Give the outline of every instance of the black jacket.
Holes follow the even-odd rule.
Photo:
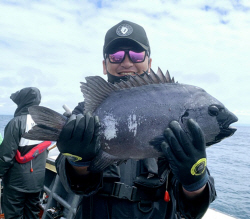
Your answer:
[[[10,99],[11,98],[18,106],[15,112],[14,117],[7,125],[4,132],[4,139],[0,147],[0,175],[3,179],[4,186],[7,186],[12,189],[22,192],[32,193],[41,191],[43,187],[44,178],[45,174],[45,167],[47,155],[48,154],[47,150],[36,157],[33,160],[23,164],[18,163],[15,158],[16,152],[18,150],[22,153],[28,151],[42,141],[29,141],[22,138],[22,135],[25,131],[30,120],[26,118],[31,118],[28,114],[28,107],[35,105],[39,105],[41,100],[40,91],[36,88],[31,87],[29,88],[25,88],[11,95]],[[25,143],[20,146],[21,139]],[[31,173],[31,167],[34,170]]]
[[[136,219],[152,219],[156,218],[167,219],[172,219],[184,217],[187,218],[201,218],[205,213],[210,204],[216,197],[216,193],[213,179],[210,175],[205,189],[201,196],[191,201],[186,199],[183,193],[181,185],[172,174],[166,160],[161,158],[157,160],[152,158],[141,160],[142,161],[129,160],[119,166],[112,165],[105,169],[103,173],[95,174],[91,174],[86,178],[79,178],[73,174],[72,168],[65,157],[60,154],[56,161],[56,167],[62,183],[67,191],[83,195],[80,210],[83,214],[79,218],[108,219],[121,219],[125,218]],[[114,182],[119,182],[131,187],[134,186],[137,188],[136,194],[139,191],[145,192],[151,198],[152,202],[147,199],[142,198],[142,201],[131,201],[121,198],[111,197],[112,185],[109,191],[109,185],[117,184]],[[170,202],[165,202],[163,198],[166,190],[166,186],[170,196]],[[77,108],[81,108],[84,104],[80,103]]]

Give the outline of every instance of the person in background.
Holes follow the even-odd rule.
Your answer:
[[[84,102],[80,102],[74,110],[58,139],[57,144],[60,154],[56,161],[57,172],[66,190],[83,196],[78,213],[77,218],[110,219],[121,219],[125,218],[136,219],[153,219],[202,218],[210,204],[216,197],[214,182],[206,167],[206,162],[197,169],[197,174],[192,175],[190,170],[202,160],[206,160],[206,156],[204,136],[198,124],[192,120],[188,122],[192,135],[192,141],[182,129],[177,121],[173,121],[164,132],[165,140],[161,147],[167,158],[156,159],[150,158],[138,161],[132,159],[118,166],[114,164],[109,166],[102,172],[95,173],[88,170],[88,166],[97,155],[100,149],[99,132],[99,122],[97,117],[93,117],[87,114],[83,116]],[[151,61],[151,50],[146,33],[142,26],[125,20],[110,28],[106,33],[103,51],[103,71],[110,83],[115,83],[137,74],[141,75],[150,73]],[[71,155],[80,157],[81,161],[73,161]]]
[[[40,193],[43,188],[45,173],[45,167],[47,155],[48,154],[47,150],[43,150],[43,152],[38,152],[40,145],[44,142],[39,141],[29,140],[22,138],[22,134],[30,129],[34,126],[34,122],[28,112],[28,107],[40,104],[41,96],[39,89],[32,87],[28,87],[22,89],[11,95],[12,101],[17,104],[17,108],[14,114],[14,118],[6,125],[4,132],[4,138],[2,143],[0,146],[0,176],[3,180],[3,185],[4,189],[3,196],[3,212],[6,219],[16,218],[33,219],[37,219],[39,213]]]

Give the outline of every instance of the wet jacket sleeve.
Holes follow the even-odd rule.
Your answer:
[[[56,163],[56,166],[57,172],[60,178],[60,180],[63,185],[65,189],[68,193],[74,193],[80,195],[87,196],[87,197],[92,195],[96,193],[101,188],[103,184],[102,179],[102,173],[97,173],[93,174],[91,173],[86,177],[87,176],[80,177],[77,175],[75,175],[71,165],[67,161],[66,157],[61,154],[60,154],[57,159],[55,165]]]
[[[5,174],[13,164],[14,162],[16,152],[18,148],[20,138],[21,138],[20,128],[19,127],[18,120],[14,119],[10,121],[5,128],[4,137],[2,144],[0,146],[0,177],[3,177]]]
[[[176,201],[176,209],[179,215],[185,218],[192,219],[196,218],[200,218],[204,215],[208,208],[210,204],[210,203],[214,201],[216,197],[216,191],[214,185],[214,179],[210,175],[208,170],[209,178],[209,179],[204,190],[201,195],[200,195],[196,198],[191,200],[186,198],[184,194],[182,189],[182,185],[173,177],[172,181],[173,191]]]

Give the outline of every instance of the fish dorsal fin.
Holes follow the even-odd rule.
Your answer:
[[[150,76],[152,79],[155,85],[156,84],[163,83],[160,79],[158,75],[151,69],[150,72]]]
[[[157,74],[162,83],[167,83],[167,80],[160,68],[158,66]]]
[[[138,87],[153,84],[175,83],[173,77],[172,80],[168,71],[167,71],[165,75],[163,73],[159,67],[157,73],[155,73],[151,68],[150,70],[150,74],[146,73],[142,75],[137,74],[136,76],[128,77],[130,78],[126,81],[122,81],[118,83],[112,84],[103,79],[102,77],[98,76],[90,76],[85,78],[86,80],[86,84],[85,82],[81,82],[81,90],[83,94],[85,101],[85,107],[84,111],[85,113],[90,112],[90,113],[94,112],[97,107],[113,92],[125,89],[129,89],[133,87]]]
[[[105,81],[102,77],[98,76],[90,76],[85,78],[87,83],[81,82],[81,90],[83,94],[85,101],[84,111],[85,113],[90,112],[92,113],[109,95],[117,89],[114,85],[110,83]]]

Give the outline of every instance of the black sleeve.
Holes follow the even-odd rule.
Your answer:
[[[186,218],[192,218],[192,219],[196,218],[200,218],[204,215],[208,208],[210,204],[211,203],[215,200],[216,196],[216,191],[214,185],[214,179],[210,175],[208,170],[209,178],[209,179],[203,192],[198,196],[194,199],[188,199],[184,194],[181,183],[180,183],[173,177],[172,181],[173,191],[174,195],[176,199],[176,209],[178,213],[182,216]]]
[[[68,193],[72,193],[72,192],[79,195],[88,196],[95,194],[101,188],[103,184],[102,179],[102,172],[100,173],[90,173],[87,177],[85,176],[81,176],[79,177],[78,175],[74,174],[73,168],[68,162],[66,158],[66,157],[61,154],[60,154],[56,160],[56,163],[55,163],[58,175],[59,175],[61,183],[62,183],[65,189]]]

